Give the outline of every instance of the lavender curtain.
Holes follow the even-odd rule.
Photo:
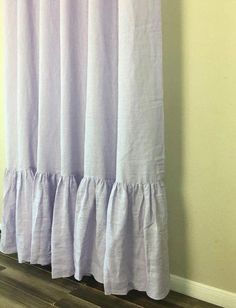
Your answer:
[[[7,162],[5,177],[4,206],[1,243],[1,251],[5,253],[18,253],[19,262],[46,264],[52,263],[52,278],[73,276],[80,281],[84,275],[91,275],[104,284],[106,294],[125,294],[131,289],[146,291],[151,298],[160,299],[166,296],[169,290],[169,279],[167,237],[167,215],[164,179],[164,152],[161,25],[160,0],[5,0],[5,59]]]

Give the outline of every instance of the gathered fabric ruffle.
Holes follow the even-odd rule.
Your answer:
[[[1,235],[1,251],[8,254],[17,252],[19,263],[26,262],[43,265],[51,264],[53,278],[74,276],[77,280],[81,280],[85,275],[93,275],[96,280],[104,284],[105,294],[114,294],[125,295],[131,289],[146,291],[147,295],[155,299],[162,299],[169,293],[169,267],[167,241],[168,241],[167,222],[167,213],[165,187],[163,179],[156,183],[138,184],[130,184],[91,177],[80,178],[74,175],[64,176],[57,174],[38,173],[32,169],[23,171],[6,170],[4,184],[4,204]]]

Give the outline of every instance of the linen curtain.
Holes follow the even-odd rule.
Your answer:
[[[143,291],[156,300],[166,296],[169,290],[169,279],[167,237],[167,214],[164,178],[165,167],[162,61],[161,9],[159,0],[5,0],[5,96],[7,155],[7,163],[4,181],[4,205],[2,222],[1,251],[5,253],[18,253],[18,261],[52,265],[52,278],[73,276],[80,281],[84,275],[93,275],[96,280],[104,284],[105,294],[126,294],[131,288]]]

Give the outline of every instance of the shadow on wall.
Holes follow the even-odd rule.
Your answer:
[[[174,1],[170,1],[162,0],[163,45],[163,63],[164,85],[164,101],[165,123],[165,137],[166,169],[165,179],[166,187],[168,212],[169,234],[169,246],[170,268],[170,273],[183,277],[188,277],[188,272],[187,245],[186,222],[184,207],[184,202],[182,190],[183,172],[183,117],[182,76],[182,66],[183,62],[182,45],[182,26],[181,22],[182,0]]]

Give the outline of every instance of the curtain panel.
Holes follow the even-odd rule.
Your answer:
[[[166,296],[169,290],[169,277],[166,191],[164,182],[165,162],[162,70],[162,40],[160,0],[5,0],[5,97],[7,165],[4,180],[4,205],[2,222],[1,249],[3,253],[17,253],[19,262],[29,262],[33,264],[52,264],[52,278],[73,276],[80,281],[84,275],[93,275],[96,280],[104,284],[105,294],[125,294],[132,289],[146,291],[151,298],[160,299]]]

